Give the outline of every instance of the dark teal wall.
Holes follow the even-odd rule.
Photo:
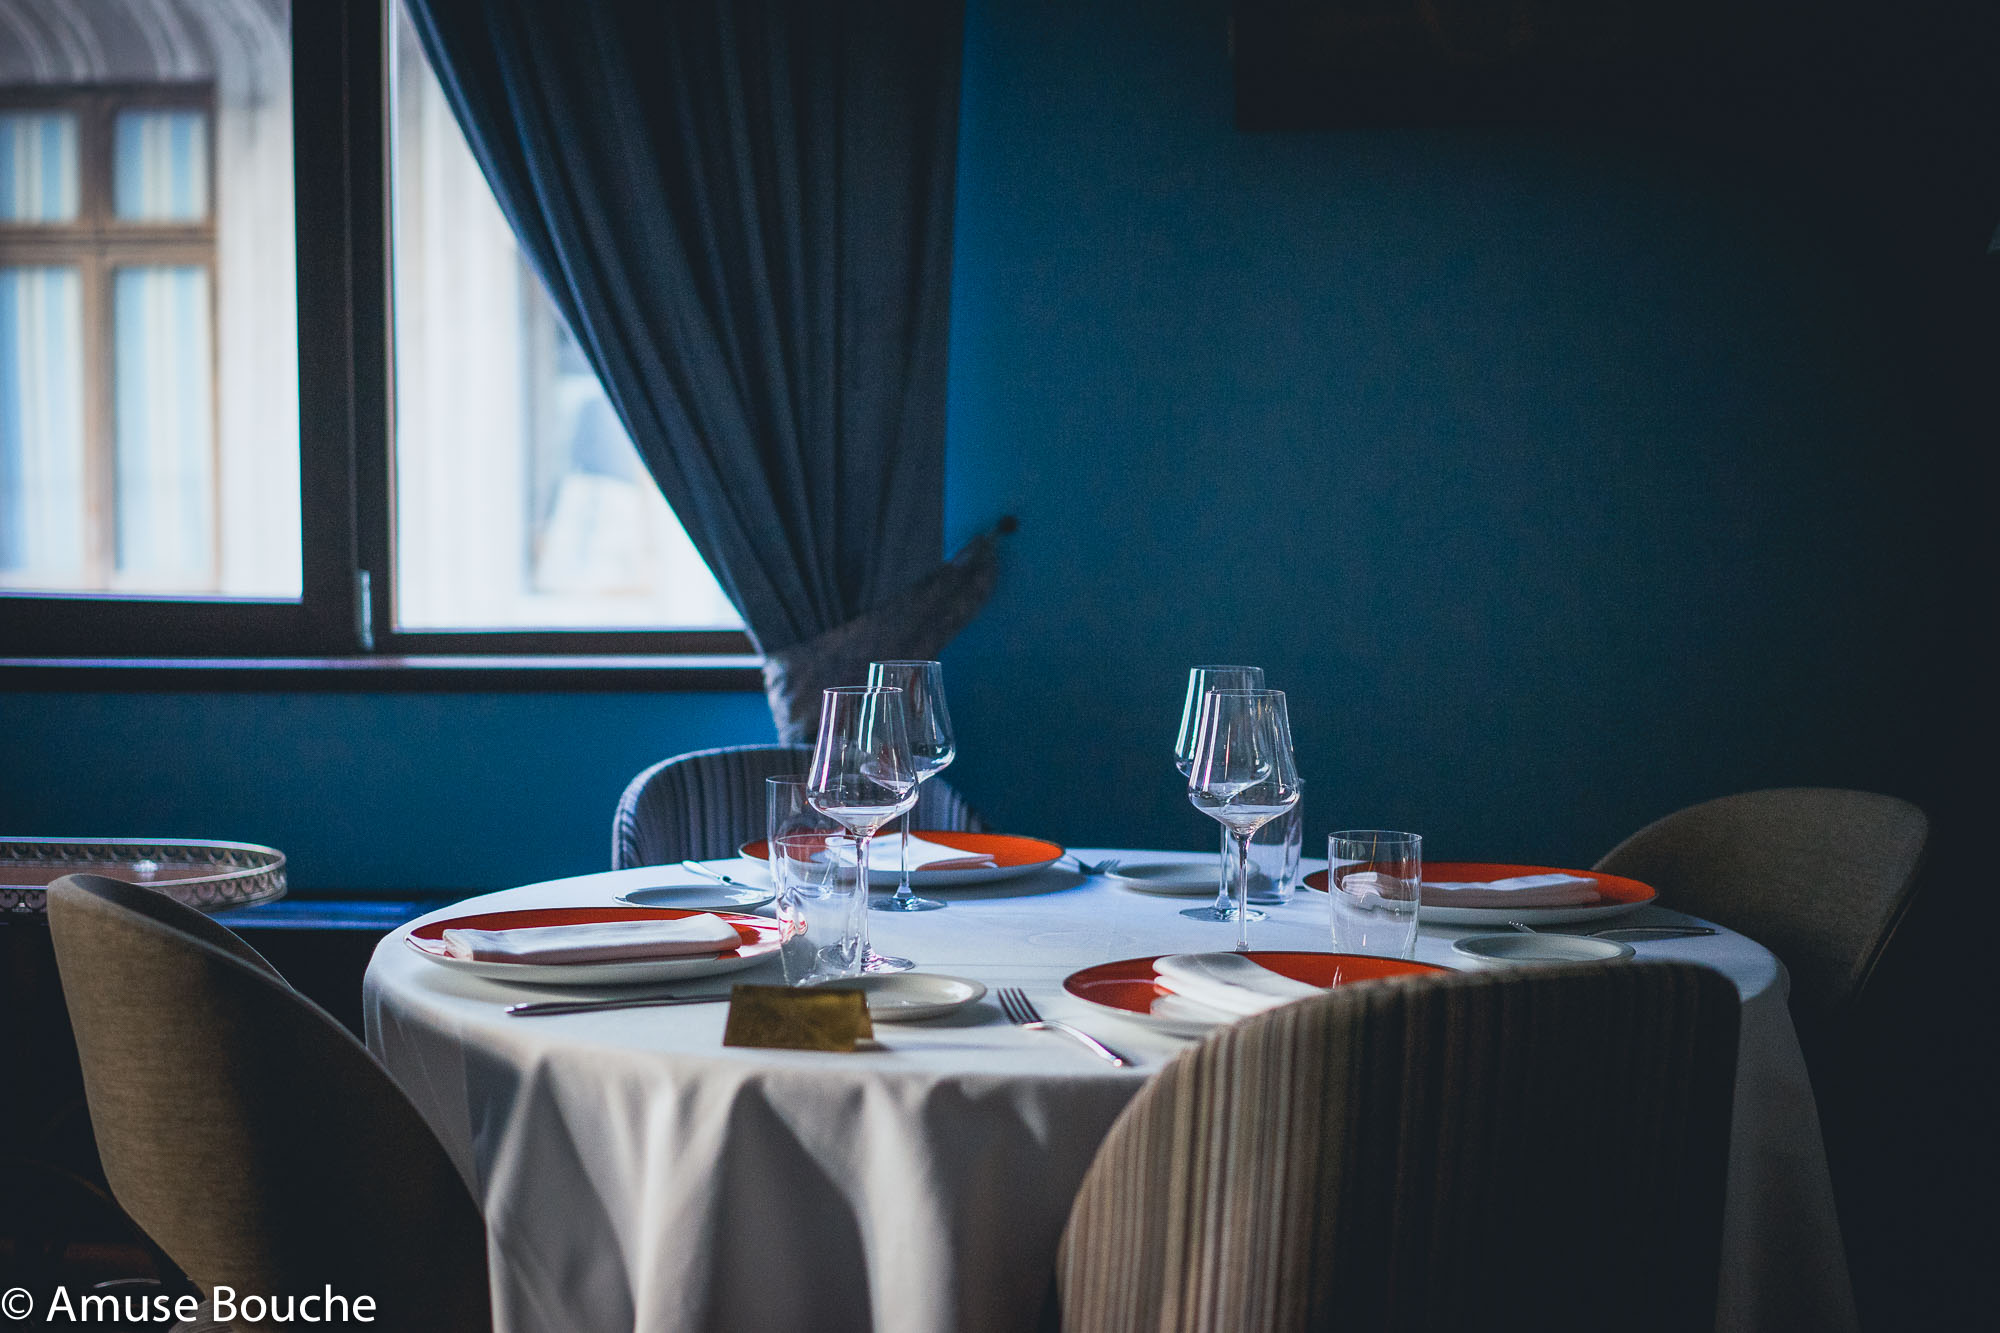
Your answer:
[[[293,884],[300,889],[481,890],[609,868],[611,816],[626,780],[650,762],[683,750],[772,738],[771,720],[760,695],[302,694],[0,694],[0,833],[81,836],[192,836],[258,842],[286,851]]]
[[[963,757],[951,776],[1002,826],[1080,842],[1213,846],[1213,829],[1186,807],[1167,753],[1185,667],[1212,659],[1261,662],[1292,697],[1312,837],[1337,824],[1381,823],[1426,831],[1435,853],[1582,862],[1649,817],[1711,793],[1782,782],[1860,785],[1927,798],[1946,743],[1938,607],[1951,605],[1930,502],[1965,488],[1943,472],[1908,322],[1882,314],[1859,242],[1796,188],[1676,150],[1569,134],[1470,131],[1246,136],[1231,129],[1223,2],[975,3],[968,24],[953,321],[947,519],[958,538],[1011,511],[1022,518],[994,603],[947,655]],[[478,889],[602,867],[612,803],[630,773],[668,752],[770,736],[756,696],[84,695],[0,695],[0,830],[185,834],[267,841],[290,851],[301,887]]]
[[[1249,135],[1232,130],[1223,3],[974,3],[969,28],[960,168],[948,476],[948,531],[962,537],[1007,511],[1021,516],[999,595],[947,656],[965,756],[954,776],[1002,825],[1081,841],[1211,845],[1213,828],[1187,808],[1168,754],[1186,666],[1202,661],[1253,661],[1290,694],[1311,840],[1340,825],[1411,827],[1431,835],[1433,853],[1584,863],[1643,820],[1695,799],[1749,786],[1821,782],[1910,791],[1924,762],[1925,633],[1916,595],[1939,561],[1924,507],[1940,488],[1896,348],[1909,332],[1881,324],[1840,232],[1754,170],[1719,171],[1684,150],[1570,133],[1453,131]]]

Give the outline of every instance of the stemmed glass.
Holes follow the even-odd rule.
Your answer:
[[[1184,779],[1190,774],[1194,761],[1198,723],[1204,697],[1211,689],[1256,690],[1264,688],[1265,678],[1262,668],[1252,666],[1212,665],[1191,668],[1175,748],[1176,766]],[[1181,914],[1194,919],[1213,921],[1230,921],[1235,919],[1236,908],[1232,900],[1229,867],[1229,834],[1226,827],[1221,830],[1218,860],[1218,893],[1213,905],[1182,910]],[[1249,908],[1250,920],[1262,920],[1264,913]]]
[[[1270,690],[1211,690],[1205,693],[1197,723],[1196,749],[1188,780],[1190,802],[1223,825],[1235,846],[1236,950],[1248,950],[1249,844],[1257,829],[1297,805],[1302,789],[1293,754],[1285,694]]]
[[[941,664],[935,661],[882,661],[869,664],[868,685],[902,689],[911,754],[918,786],[950,765],[955,757],[955,741],[943,689]],[[910,885],[909,828],[915,809],[902,820],[900,884],[892,897],[873,899],[869,905],[876,910],[913,912],[944,908],[945,902],[915,896]]]
[[[915,805],[918,781],[910,749],[902,690],[891,687],[835,687],[823,691],[820,731],[807,776],[807,796],[812,806],[844,827],[854,839],[857,893],[867,895],[870,842],[880,828]],[[901,971],[914,965],[908,960],[873,954],[866,945],[866,912],[862,916],[864,971]]]

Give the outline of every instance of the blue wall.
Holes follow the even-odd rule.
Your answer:
[[[394,892],[488,889],[609,868],[610,819],[623,786],[640,768],[680,750],[773,738],[769,713],[758,695],[231,694],[0,694],[0,833],[83,836],[192,836],[264,843],[285,850],[294,887]]]
[[[1245,135],[1231,129],[1223,3],[975,3],[968,21],[952,344],[947,526],[959,539],[1010,511],[1022,518],[995,601],[947,655],[963,757],[951,776],[1001,826],[1077,842],[1214,846],[1214,828],[1187,807],[1167,753],[1187,665],[1252,660],[1291,693],[1312,838],[1341,823],[1422,829],[1439,853],[1581,863],[1654,814],[1723,791],[1787,782],[1857,785],[1919,796],[1933,759],[1924,586],[1940,561],[1922,498],[1941,489],[1886,330],[1861,295],[1836,230],[1750,179],[1587,136],[1476,131]],[[667,752],[770,736],[760,698],[746,695],[32,695],[0,696],[0,827],[54,833],[179,833],[272,842],[291,853],[300,887],[480,889],[603,867],[611,806],[628,775]]]
[[[1212,846],[1213,828],[1187,807],[1168,754],[1187,666],[1204,661],[1257,662],[1290,697],[1306,788],[1308,842],[1335,826],[1402,826],[1427,832],[1433,853],[1585,864],[1642,821],[1700,797],[1761,785],[1825,783],[1908,791],[1919,765],[1917,577],[1937,562],[1920,495],[1936,491],[1892,356],[1832,230],[1750,178],[1589,135],[1510,131],[1243,134],[1232,130],[1223,3],[1016,3],[974,4],[966,60],[953,325],[947,532],[960,538],[1007,511],[1022,518],[998,596],[947,656],[964,756],[954,776],[1003,825],[1085,842]]]

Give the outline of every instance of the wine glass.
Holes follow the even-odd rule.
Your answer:
[[[1175,748],[1176,766],[1184,779],[1189,775],[1194,759],[1197,726],[1203,698],[1210,689],[1262,689],[1266,685],[1263,669],[1251,666],[1212,665],[1191,667]],[[1214,905],[1182,910],[1182,915],[1201,920],[1224,921],[1234,920],[1229,864],[1229,835],[1226,828],[1220,832],[1218,890]],[[1262,919],[1264,914],[1251,908],[1251,920]]]
[[[918,779],[911,755],[902,690],[891,687],[835,687],[824,690],[819,734],[807,777],[807,795],[812,806],[844,827],[853,836],[857,893],[867,895],[870,842],[879,829],[915,805]],[[865,971],[901,971],[914,966],[909,960],[874,954],[866,945],[866,912],[862,913],[862,944]]]
[[[955,756],[955,741],[943,689],[941,664],[935,661],[884,661],[869,663],[868,685],[900,688],[903,692],[911,754],[919,786],[951,764]],[[900,884],[892,897],[870,900],[874,910],[925,911],[945,907],[945,902],[915,896],[911,890],[908,850],[910,825],[915,809],[902,820]]]
[[[1197,724],[1196,749],[1188,780],[1190,802],[1223,825],[1235,847],[1236,950],[1248,951],[1249,840],[1258,828],[1297,805],[1302,789],[1293,754],[1285,694],[1270,690],[1209,690],[1204,696]]]

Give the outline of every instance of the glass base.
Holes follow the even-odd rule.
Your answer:
[[[871,950],[862,962],[862,973],[892,973],[910,971],[916,967],[915,963],[909,959],[877,953]]]
[[[943,909],[947,904],[943,902],[910,895],[906,897],[894,896],[883,896],[871,897],[869,905],[872,910],[883,911],[916,912]]]
[[[1238,920],[1238,914],[1234,908],[1220,909],[1212,904],[1197,908],[1183,909],[1179,914],[1190,919],[1215,922],[1234,922]],[[1252,907],[1243,914],[1243,919],[1249,921],[1262,921],[1266,914]]]

